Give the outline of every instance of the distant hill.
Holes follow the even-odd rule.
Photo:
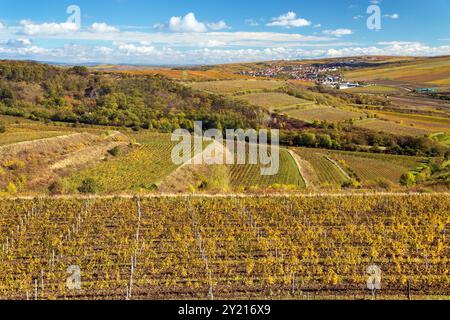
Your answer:
[[[124,74],[100,72],[83,67],[64,68],[31,62],[7,61],[0,61],[0,114],[19,116],[34,120],[47,120],[67,122],[155,129],[170,132],[177,128],[193,128],[193,120],[204,120],[205,127],[218,128],[255,128],[270,124],[270,116],[266,111],[241,101],[236,101],[217,95],[200,92],[184,86],[160,75],[138,74]]]

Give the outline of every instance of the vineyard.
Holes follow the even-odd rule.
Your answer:
[[[335,108],[329,107],[318,107],[316,108],[311,108],[303,110],[301,109],[295,109],[284,112],[290,117],[301,120],[312,122],[317,120],[319,121],[323,121],[338,122],[353,119],[359,119],[366,116],[362,113]]]
[[[302,109],[316,104],[310,101],[294,97],[284,93],[278,92],[264,92],[262,93],[254,93],[238,96],[238,99],[242,99],[252,104],[263,108],[268,110],[272,112],[275,111],[284,113],[286,108],[298,108]]]
[[[450,198],[447,194],[427,195],[375,195],[284,197],[177,197],[129,198],[49,198],[0,200],[0,299],[250,299],[318,299],[327,298],[350,299],[370,299],[372,294],[367,288],[367,269],[371,266],[381,269],[381,288],[377,295],[378,299],[448,298],[450,294],[449,260]]]
[[[280,149],[280,165],[279,172],[275,175],[266,175],[268,176],[261,175],[261,169],[262,165],[258,164],[257,165],[245,164],[246,165],[236,164],[230,167],[230,181],[233,188],[258,187],[270,187],[276,185],[281,185],[292,186],[296,188],[304,188],[306,185],[296,164],[295,161],[286,149]]]
[[[414,126],[406,126],[393,122],[386,121],[377,119],[367,119],[359,121],[354,124],[358,127],[369,129],[378,132],[387,132],[400,135],[407,136],[423,136],[430,133],[430,131],[413,127]]]
[[[337,166],[327,159],[325,152],[313,151],[308,149],[300,148],[294,149],[298,155],[302,158],[310,163],[314,169],[315,174],[317,175],[318,181],[320,185],[341,185],[349,179],[345,175]]]
[[[167,176],[177,169],[179,166],[173,163],[171,154],[176,142],[172,142],[170,135],[149,134],[151,135],[141,135],[137,137],[142,144],[137,146],[135,150],[124,156],[110,161],[103,162],[95,166],[77,173],[64,180],[67,189],[74,192],[84,179],[93,178],[96,182],[101,193],[124,192],[129,191],[150,190]]]
[[[283,82],[278,81],[260,80],[227,80],[223,81],[215,81],[201,82],[193,83],[192,86],[194,89],[223,94],[234,94],[242,92],[253,91],[272,90],[277,89],[283,86]]]

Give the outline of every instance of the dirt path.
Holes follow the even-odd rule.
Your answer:
[[[290,155],[291,155],[295,162],[301,175],[302,176],[306,186],[306,188],[313,188],[319,185],[319,180],[316,174],[314,169],[309,162],[308,162],[304,160],[295,152],[293,150],[287,149]]]
[[[333,164],[348,180],[352,180],[352,179],[348,173],[334,160],[331,158],[327,156],[324,157]]]
[[[160,190],[165,191],[169,190],[168,186],[183,190],[187,186],[195,184],[195,180],[197,175],[212,173],[205,167],[209,167],[208,163],[210,163],[214,160],[216,156],[225,159],[225,153],[228,157],[230,155],[228,149],[222,144],[214,140],[203,150],[203,151],[184,163],[157,185]]]

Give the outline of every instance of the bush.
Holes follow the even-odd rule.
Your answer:
[[[120,155],[121,151],[121,149],[117,146],[109,150],[108,151],[108,152],[110,155],[115,157]]]
[[[5,191],[9,194],[13,195],[17,194],[18,190],[17,186],[12,182],[9,182],[7,186]]]
[[[83,180],[81,185],[78,189],[78,190],[80,193],[89,194],[94,194],[98,192],[98,188],[97,184],[94,179],[90,178],[86,178],[88,179]]]
[[[391,190],[395,188],[395,184],[391,181],[387,179],[383,178],[379,178],[365,182],[363,187],[371,189],[376,189]]]
[[[410,172],[403,174],[400,179],[400,184],[404,186],[414,186],[416,183],[416,177]]]
[[[3,165],[6,169],[11,171],[18,170],[25,168],[26,164],[22,161],[17,159],[12,159],[3,163]]]
[[[207,190],[209,185],[208,181],[204,180],[198,185],[198,189],[201,190]]]
[[[4,122],[0,122],[0,133],[5,133],[6,131],[6,124]]]
[[[362,187],[361,186],[360,182],[355,179],[352,179],[347,181],[342,184],[342,188],[347,189],[354,188],[354,189],[358,188]]]
[[[55,181],[50,185],[48,189],[50,193],[50,194],[55,195],[62,194],[64,190],[64,188],[61,182],[59,181]]]

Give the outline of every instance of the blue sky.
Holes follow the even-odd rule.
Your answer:
[[[1,0],[0,5],[0,58],[15,59],[31,59],[45,61],[77,63],[94,62],[148,64],[201,64],[282,59],[297,59],[348,56],[367,54],[403,55],[439,55],[450,54],[450,1],[444,0],[282,0],[246,1],[224,0],[168,0],[160,1],[138,0],[43,0],[39,1],[19,0]],[[376,6],[381,13],[371,21],[379,21],[381,29],[368,29],[367,20],[372,16],[366,12],[369,6]],[[67,8],[72,5],[77,7],[68,13]]]

